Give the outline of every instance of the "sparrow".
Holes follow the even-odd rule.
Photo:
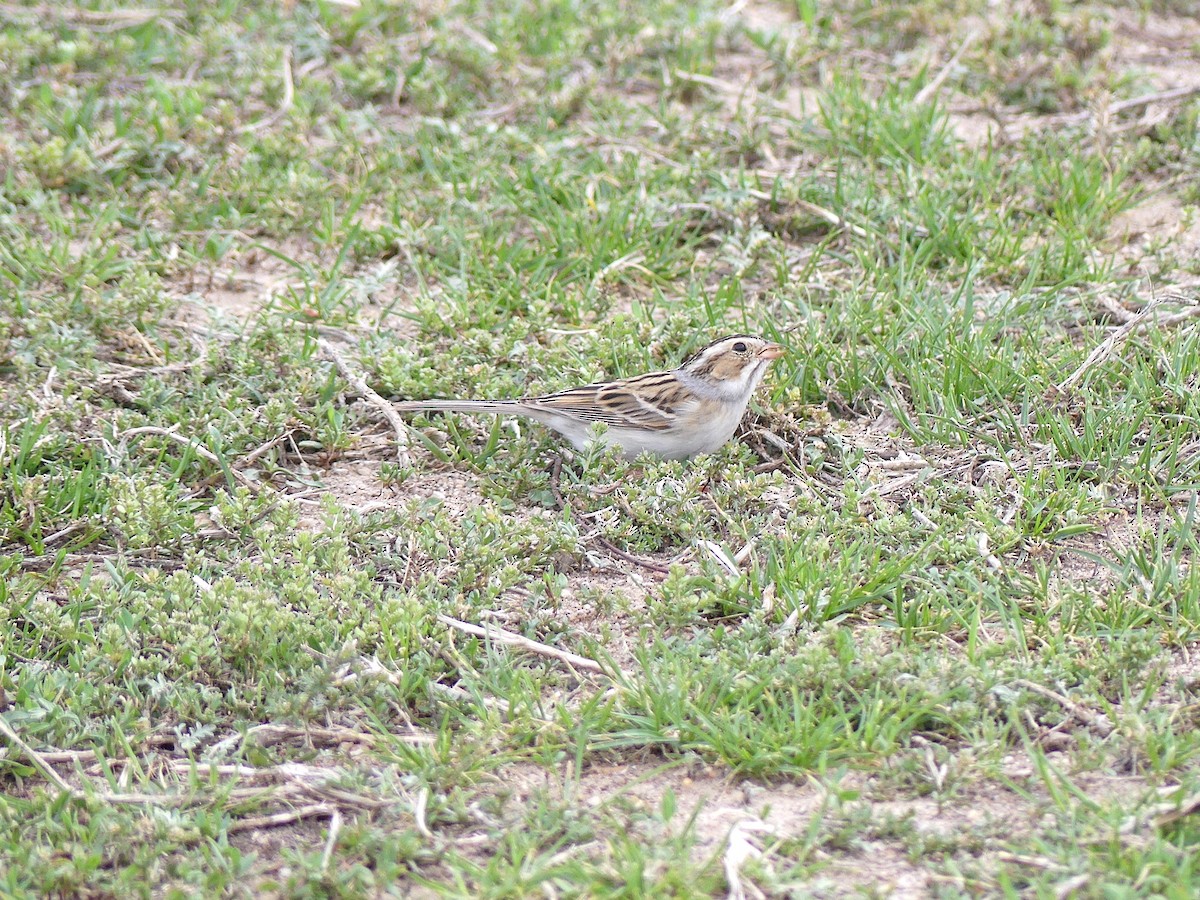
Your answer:
[[[563,435],[578,451],[597,438],[604,446],[616,446],[630,460],[645,452],[667,459],[683,459],[717,450],[732,436],[769,364],[786,352],[782,346],[759,337],[737,334],[715,340],[674,369],[572,388],[544,396],[507,400],[418,400],[393,403],[399,412],[437,412],[482,413],[522,416],[536,421]],[[603,422],[608,430],[597,436],[591,426]]]

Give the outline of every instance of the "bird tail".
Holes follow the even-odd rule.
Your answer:
[[[454,412],[471,414],[482,413],[517,415],[528,414],[516,401],[431,400],[422,400],[393,402],[393,407],[399,412]]]

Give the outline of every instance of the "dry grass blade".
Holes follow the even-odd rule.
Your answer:
[[[774,827],[758,819],[747,819],[739,822],[731,829],[723,856],[723,865],[729,889],[728,900],[746,900],[746,890],[741,877],[741,869],[748,860],[762,857],[762,852],[751,840],[750,833],[774,833]],[[756,896],[761,896],[760,892],[751,885]]]
[[[1062,706],[1066,711],[1089,727],[1102,737],[1106,737],[1113,732],[1114,727],[1106,715],[1094,712],[1081,706],[1063,695],[1043,686],[1024,679],[1017,679],[1013,684],[1051,700]]]
[[[260,120],[243,125],[238,129],[239,133],[249,133],[262,130],[271,126],[286,116],[294,101],[295,89],[292,70],[290,49],[285,49],[283,54],[282,71],[281,75],[284,89],[284,95],[278,109],[273,113]]]
[[[230,834],[246,831],[273,828],[291,824],[308,818],[325,817],[331,817],[338,813],[337,807],[329,803],[317,803],[296,808],[292,810],[268,815],[252,817],[238,820],[229,825],[227,830]]]
[[[59,790],[78,800],[94,799],[104,803],[127,805],[181,806],[188,802],[190,798],[184,795],[172,794],[157,795],[151,794],[92,792],[73,787],[60,776],[39,752],[26,743],[12,728],[2,716],[0,716],[0,733],[21,750],[38,771]]]
[[[919,91],[914,99],[914,104],[924,104],[935,95],[950,73],[960,60],[965,52],[979,36],[979,31],[971,31],[966,36],[956,51],[934,78]]]
[[[398,462],[405,466],[409,465],[407,427],[404,421],[389,402],[370,387],[362,377],[351,367],[340,353],[326,339],[318,339],[318,345],[327,358],[331,360],[345,379],[349,382],[355,391],[379,410],[392,427],[396,437]]]
[[[1135,316],[1114,330],[1098,345],[1092,351],[1081,365],[1066,378],[1055,386],[1058,393],[1065,393],[1074,386],[1092,370],[1112,356],[1116,351],[1132,334],[1140,329],[1166,304],[1183,302],[1195,304],[1194,300],[1176,295],[1152,301]],[[1159,322],[1160,325],[1175,324],[1195,317],[1200,314],[1200,307],[1193,306],[1193,308]]]
[[[233,478],[241,484],[256,493],[261,489],[260,485],[232,466],[227,466],[223,460],[196,439],[190,438],[178,432],[178,424],[168,428],[146,426],[129,429],[120,434],[120,438],[123,442],[132,437],[151,435],[162,437],[188,448],[207,461],[223,469],[227,468]]]
[[[462,632],[524,650],[528,652],[558,660],[574,668],[605,675],[610,674],[599,662],[567,651],[561,650],[494,626],[479,626],[439,614],[437,618],[439,622]]]

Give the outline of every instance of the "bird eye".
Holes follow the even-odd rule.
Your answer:
[[[735,353],[745,353],[747,350],[747,346],[745,342],[739,341],[733,344],[732,348]]]

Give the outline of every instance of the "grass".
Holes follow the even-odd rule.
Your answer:
[[[1197,102],[1185,96],[1106,116],[1106,105],[1188,82],[1187,50],[1173,81],[1137,54],[1180,21],[1174,5],[1053,4],[1023,17],[986,4],[646,3],[357,3],[11,6],[0,13],[0,715],[15,737],[0,743],[0,892],[8,896],[724,896],[737,880],[770,896],[883,895],[903,886],[929,896],[1195,896],[1196,643],[1200,633],[1200,579],[1194,574],[1198,335],[1193,326]],[[524,395],[672,365],[719,333],[757,331],[786,345],[737,440],[710,457],[679,463],[568,453],[554,436],[523,421],[414,417],[407,453],[330,362],[325,340],[385,398]],[[459,632],[439,616],[496,627],[600,662],[606,675]]]

